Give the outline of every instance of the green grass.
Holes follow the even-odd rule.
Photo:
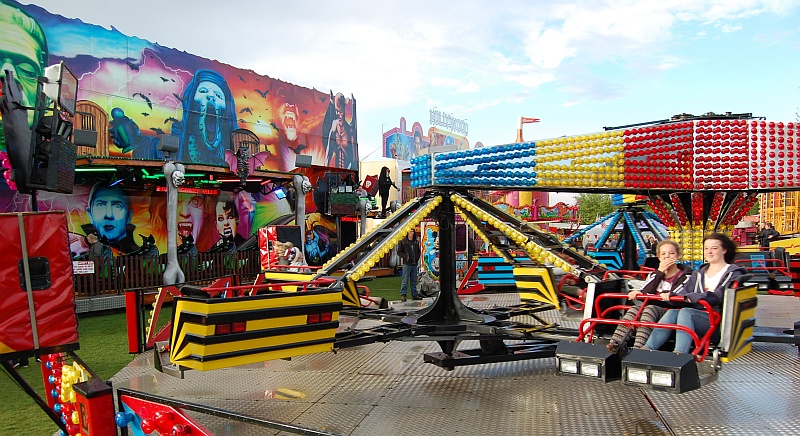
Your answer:
[[[364,285],[370,289],[370,295],[374,297],[380,297],[390,301],[396,300],[400,300],[400,292],[401,276],[394,276],[392,277],[383,277],[370,281],[360,283],[360,285]]]
[[[108,379],[133,360],[135,356],[128,353],[126,324],[124,312],[109,312],[101,314],[81,315],[78,326],[80,347],[76,354],[104,380]],[[7,373],[0,378],[0,390],[3,394],[0,403],[0,435],[52,435],[60,430],[28,395],[20,389]],[[18,368],[21,375],[44,398],[44,388],[39,364],[31,359],[29,368]]]
[[[120,311],[98,313],[81,315],[79,319],[79,333],[80,349],[76,353],[102,380],[107,380],[118,372],[134,359],[136,355],[128,354],[126,321],[124,312]],[[60,430],[39,407],[36,403],[23,392],[6,373],[0,376],[0,436],[41,435],[52,435]],[[401,276],[379,278],[375,280],[361,283],[369,288],[371,295],[389,300],[398,300]],[[44,398],[44,389],[39,364],[31,359],[29,368],[18,368],[20,373],[35,390]],[[168,308],[159,318],[159,327],[168,321],[171,314]]]

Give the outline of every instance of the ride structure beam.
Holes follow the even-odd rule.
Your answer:
[[[754,202],[757,192],[800,190],[800,173],[795,155],[800,155],[800,126],[794,122],[769,121],[742,114],[733,116],[709,114],[705,116],[660,121],[597,133],[568,136],[464,150],[429,147],[426,154],[412,159],[411,188],[451,188],[455,189],[584,192],[635,194],[656,198],[663,210],[654,210],[665,223],[674,215],[674,225],[668,224],[673,238],[680,241],[691,262],[702,262],[702,237],[714,231],[728,233]]]
[[[442,201],[436,209],[436,216],[439,226],[440,291],[440,296],[435,300],[434,304],[421,311],[414,323],[429,323],[449,325],[458,324],[462,322],[473,322],[484,323],[494,321],[493,317],[479,315],[464,305],[458,297],[456,279],[455,218],[455,212],[453,203],[446,192],[442,192]]]

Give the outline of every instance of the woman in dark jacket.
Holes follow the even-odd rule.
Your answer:
[[[668,310],[653,300],[648,301],[646,306],[642,309],[640,303],[635,296],[639,294],[661,294],[663,299],[679,289],[692,272],[691,267],[678,263],[682,256],[682,249],[674,240],[662,240],[655,247],[660,262],[658,270],[648,275],[645,285],[641,291],[635,290],[628,293],[628,298],[637,302],[625,314],[622,319],[630,321],[634,320],[641,309],[640,321],[649,322],[657,322]],[[622,345],[626,343],[633,328],[620,323],[616,329],[607,347],[612,353],[618,353]],[[648,327],[641,326],[636,329],[634,348],[643,348],[653,329]]]
[[[390,170],[384,166],[381,170],[378,181],[378,187],[381,198],[382,211],[381,213],[383,217],[386,217],[386,210],[389,197],[390,188],[393,186],[399,190],[390,177]]]
[[[718,313],[721,309],[725,289],[731,286],[739,277],[747,272],[746,268],[734,264],[736,253],[736,247],[730,238],[723,234],[714,233],[705,237],[703,242],[704,250],[704,256],[707,262],[694,272],[691,276],[675,294],[684,297],[685,302],[697,305],[700,300],[705,300]],[[669,309],[659,321],[660,324],[677,324],[690,328],[700,337],[706,334],[710,328],[709,316],[704,310],[693,307]],[[660,328],[653,331],[644,348],[657,350],[667,341],[671,333],[671,329]],[[674,351],[678,353],[688,353],[692,347],[693,339],[689,334],[677,329]]]

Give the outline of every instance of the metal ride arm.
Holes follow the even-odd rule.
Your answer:
[[[407,232],[414,227],[433,210],[442,198],[427,193],[425,196],[413,199],[394,213],[379,226],[360,238],[355,242],[323,265],[310,280],[315,280],[329,277],[342,282],[344,287],[342,298],[344,305],[355,307],[361,307],[356,283],[364,277],[369,270],[373,266],[406,236]]]
[[[359,311],[359,317],[380,319],[391,324],[367,331],[358,331],[337,337],[337,346],[349,346],[401,337],[417,337],[421,340],[436,340],[444,352],[426,356],[426,360],[450,369],[457,365],[553,356],[554,341],[567,336],[537,316],[535,312],[553,309],[558,304],[552,275],[546,267],[539,268],[550,280],[550,285],[541,290],[537,303],[529,302],[517,307],[479,310],[466,307],[458,297],[455,279],[455,241],[454,237],[455,213],[460,213],[466,221],[492,248],[499,256],[521,264],[517,259],[522,252],[528,259],[525,265],[542,265],[547,261],[569,272],[575,271],[572,264],[555,254],[563,249],[556,238],[510,216],[483,202],[476,202],[472,196],[464,192],[448,189],[436,189],[395,213],[388,223],[368,234],[322,268],[319,274],[328,274],[338,267],[346,266],[347,270],[338,279],[350,286],[363,276],[366,271],[404,236],[406,232],[430,214],[434,214],[440,226],[440,294],[431,306],[410,314],[393,311]],[[502,343],[504,339],[526,340],[535,338],[543,342],[534,345],[528,344],[525,353],[512,352]],[[455,350],[456,344],[462,339],[479,339],[483,350],[474,354]],[[524,315],[534,317],[541,325],[515,323],[511,318]],[[590,260],[583,264],[595,266]]]
[[[495,207],[484,200],[468,194],[464,194],[464,199],[469,201],[484,211],[491,211],[495,217],[507,223],[529,238],[529,240],[544,248],[552,252],[568,256],[574,261],[577,266],[583,270],[593,270],[601,267],[598,262],[591,258],[583,255],[574,249],[565,247],[554,234],[543,231],[532,224],[520,219],[514,215],[509,214]],[[465,214],[473,218],[472,222],[481,227],[485,232],[485,225],[481,225],[480,220],[476,220],[475,215],[461,209]]]

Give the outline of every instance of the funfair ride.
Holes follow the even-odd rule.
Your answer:
[[[590,134],[459,151],[437,147],[412,160],[412,186],[424,191],[304,280],[293,283],[269,284],[263,276],[254,284],[219,283],[204,287],[180,287],[173,316],[171,341],[164,351],[179,374],[186,368],[209,370],[258,361],[409,337],[437,342],[443,351],[424,355],[425,361],[450,369],[460,365],[556,356],[560,367],[576,369],[580,375],[605,380],[614,379],[610,371],[621,363],[608,356],[557,356],[557,345],[571,342],[577,336],[542,320],[539,313],[559,307],[549,263],[581,277],[595,279],[607,275],[596,262],[561,244],[557,239],[471,195],[469,191],[487,189],[638,193],[649,196],[654,213],[669,227],[671,237],[681,242],[690,261],[702,260],[702,236],[713,231],[727,232],[751,206],[758,192],[796,189],[794,155],[798,136],[795,123],[781,123],[728,115],[719,117],[672,121]],[[418,311],[362,310],[358,283],[368,275],[368,271],[402,239],[408,231],[430,215],[438,221],[440,230],[440,294],[431,305]],[[497,255],[513,265],[523,305],[482,310],[465,306],[456,294],[454,223],[457,212]],[[168,399],[151,397],[127,390],[117,390],[121,402],[116,424],[144,433],[176,425],[203,433],[202,427],[186,417],[187,404],[170,404]],[[728,300],[737,304],[724,315],[719,327],[729,346],[714,351],[713,370],[719,369],[719,358],[733,358],[748,352],[754,298],[748,294]],[[704,352],[671,361],[661,359],[659,369],[679,366],[675,373],[681,380],[668,388],[679,392],[698,387],[695,359],[703,360],[710,346],[700,345]],[[343,313],[384,321],[379,328],[334,333]],[[626,368],[655,367],[651,355],[641,363],[636,352]],[[479,340],[481,348],[476,351],[456,349],[460,340]],[[107,387],[98,385],[108,406],[111,402]],[[281,423],[261,422],[265,426],[287,430]],[[310,292],[286,293],[287,287]]]

